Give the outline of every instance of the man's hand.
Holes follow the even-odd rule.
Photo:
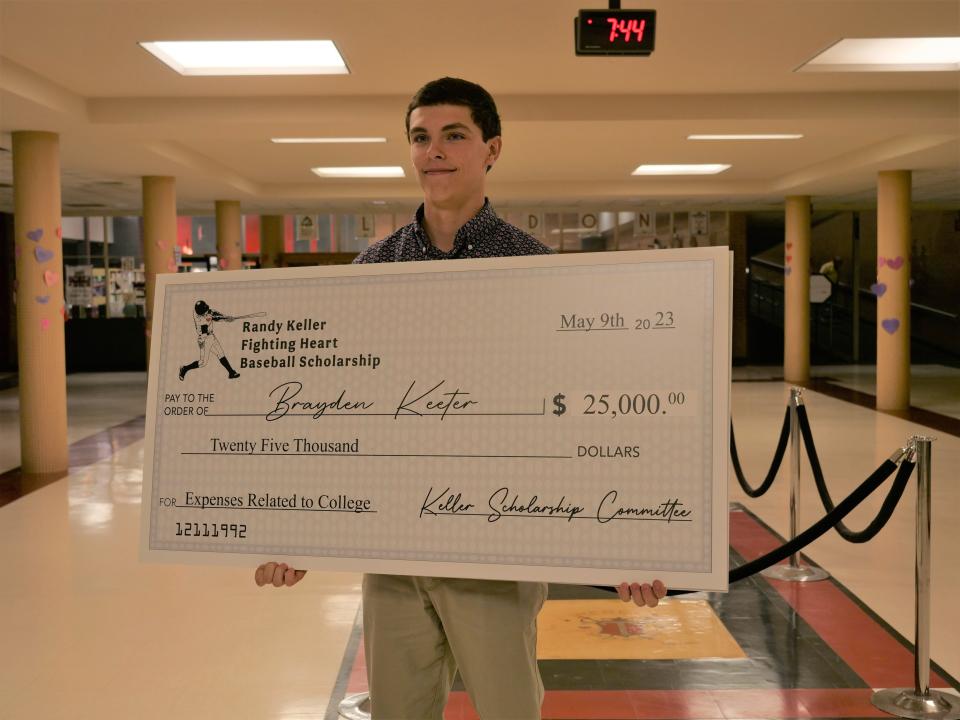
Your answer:
[[[648,583],[640,584],[635,582],[631,583],[623,582],[617,588],[620,599],[624,602],[630,602],[631,600],[638,606],[656,607],[661,599],[667,595],[667,587],[659,580],[655,580],[652,585]]]
[[[283,563],[269,562],[259,566],[256,570],[255,575],[256,584],[261,587],[271,583],[274,587],[293,586],[302,579],[306,572],[305,570],[296,570]]]

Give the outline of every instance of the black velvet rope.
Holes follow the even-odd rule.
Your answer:
[[[846,541],[853,543],[863,543],[872,539],[887,523],[896,507],[906,487],[907,477],[898,474],[885,499],[876,517],[861,531],[852,530],[839,520],[834,527]],[[805,405],[800,405],[797,410],[800,429],[819,496],[826,511],[831,512],[835,506],[826,485],[811,431]]]
[[[857,507],[867,497],[875,491],[897,469],[897,465],[888,459],[883,462],[872,474],[822,518],[787,543],[762,556],[729,571],[728,582],[732,584],[751,576],[791,556],[819,538],[833,527]],[[914,469],[915,463],[905,460],[901,464],[896,481],[905,483]],[[616,587],[593,585],[594,588],[610,592],[617,592]],[[669,596],[687,594],[694,591],[680,590],[669,590]]]
[[[769,470],[763,482],[756,488],[752,488],[744,476],[737,451],[732,420],[730,427],[730,451],[733,467],[739,484],[745,494],[752,498],[758,498],[768,491],[776,477],[783,459],[789,436],[789,405],[786,410],[777,447]]]

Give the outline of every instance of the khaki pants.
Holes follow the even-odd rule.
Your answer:
[[[363,581],[364,644],[370,691],[372,720],[441,720],[453,680],[458,667],[470,697],[482,720],[539,720],[543,688],[536,661],[536,618],[546,597],[546,584],[367,574]]]

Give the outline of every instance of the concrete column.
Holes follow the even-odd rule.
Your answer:
[[[260,264],[261,268],[271,268],[279,266],[281,257],[284,251],[285,218],[281,215],[262,215],[260,226],[261,241]]]
[[[791,196],[786,198],[785,219],[785,306],[784,329],[784,378],[787,383],[806,383],[810,378],[810,304],[809,300],[811,217],[810,196]]]
[[[19,405],[21,462],[22,472],[31,475],[64,474],[68,468],[67,424],[65,369],[63,265],[61,230],[61,191],[58,135],[54,133],[24,131],[12,133],[17,294],[16,301],[19,377]]]
[[[877,376],[876,399],[878,409],[899,410],[908,408],[910,403],[910,289],[909,285],[911,258],[911,171],[883,171],[878,174],[878,189],[877,248],[878,262],[877,293]]]
[[[147,354],[149,363],[150,342],[152,326],[155,280],[156,274],[176,271],[174,251],[177,237],[177,218],[175,178],[164,176],[150,176],[142,178],[143,214],[143,237],[146,287],[145,294],[146,305],[145,310],[146,322]]]
[[[216,211],[217,253],[220,268],[224,270],[237,270],[242,269],[242,221],[240,203],[236,201],[215,201]]]

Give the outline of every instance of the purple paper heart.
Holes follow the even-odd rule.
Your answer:
[[[887,285],[884,283],[878,283],[871,284],[870,288],[872,293],[878,297],[882,297],[887,289]]]
[[[54,251],[48,250],[40,246],[36,246],[34,250],[37,261],[42,263],[51,260],[54,256]]]
[[[35,299],[37,303],[45,305],[49,302],[50,297],[49,295],[46,295],[42,296],[35,296]]]
[[[889,318],[882,320],[881,324],[884,330],[888,333],[892,335],[899,329],[900,325],[900,321],[895,318]]]
[[[788,276],[791,274],[792,270],[792,268],[788,266],[784,268],[784,274]]]
[[[31,241],[38,242],[43,236],[43,228],[38,228],[27,232],[27,236]]]
[[[905,262],[903,256],[898,256],[895,258],[887,258],[886,261],[887,266],[895,270],[897,270],[901,268]]]

